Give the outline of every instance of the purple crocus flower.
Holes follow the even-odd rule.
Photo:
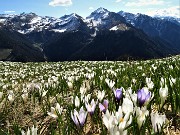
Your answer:
[[[149,101],[151,96],[151,92],[147,90],[149,89],[145,87],[143,88],[139,90],[138,89],[137,96],[139,103],[140,107],[144,105],[145,103],[145,102]]]
[[[120,100],[122,97],[122,88],[114,90],[114,94],[117,101],[120,102]]]
[[[71,112],[71,117],[77,127],[79,127],[79,128],[84,126],[85,121],[87,116],[87,113],[83,108],[82,106],[79,112],[79,114],[74,108],[74,112]]]
[[[100,102],[99,105],[100,111],[105,113],[108,108],[108,102],[109,104],[108,100],[104,100],[102,105]]]

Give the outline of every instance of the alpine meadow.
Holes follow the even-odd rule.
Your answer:
[[[67,0],[0,0],[0,135],[180,135],[180,0]]]

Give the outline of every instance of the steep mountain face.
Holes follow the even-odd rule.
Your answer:
[[[127,22],[128,22],[137,28],[141,29],[148,35],[152,37],[158,37],[164,40],[170,44],[171,44],[171,47],[178,49],[180,53],[180,24],[176,21],[172,19],[168,18],[164,19],[157,18],[153,18],[149,16],[141,14],[134,14],[128,13],[121,11],[120,10],[119,14],[124,17],[125,17]],[[171,21],[168,20],[170,19]]]
[[[44,49],[45,52],[47,57],[52,61],[56,61],[79,60],[116,60],[139,59],[143,59],[158,58],[167,56],[172,53],[177,53],[171,48],[169,48],[165,45],[159,42],[159,43],[155,42],[155,40],[151,39],[145,34],[141,31],[134,28],[128,27],[123,24],[121,24],[117,26],[116,30],[111,29],[111,31],[107,30],[103,30],[101,31],[93,38],[89,35],[85,35],[84,33],[80,31],[61,35],[55,42],[55,40],[51,43],[47,44]]]
[[[100,29],[109,29],[113,27],[114,26],[118,25],[120,23],[126,23],[126,22],[125,18],[124,18],[118,14],[113,12],[110,12],[106,9],[102,8],[98,8],[98,9],[91,13],[90,16],[89,15],[86,19],[88,23],[88,24],[90,27],[94,27]]]
[[[10,31],[10,30],[4,28],[0,28],[0,60],[15,61],[27,62],[34,61],[38,62],[39,61],[45,61],[44,56],[42,52],[40,49],[32,45],[32,43],[21,34],[14,31]]]
[[[70,57],[77,52],[86,46],[92,39],[91,35],[86,33],[87,32],[81,31],[71,31],[73,32],[63,33],[62,33],[58,35],[51,40],[47,43],[44,46],[44,51],[46,55],[47,56],[49,61],[64,61],[69,60]]]

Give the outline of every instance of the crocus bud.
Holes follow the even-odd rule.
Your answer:
[[[80,101],[78,97],[76,95],[75,100],[75,107],[79,107],[80,105]]]
[[[139,90],[138,89],[137,95],[140,107],[144,105],[146,102],[150,101],[151,97],[151,92],[147,90],[149,89],[145,87],[143,88]]]
[[[114,94],[117,101],[118,102],[120,102],[120,100],[122,97],[122,88],[114,90]]]
[[[164,103],[168,96],[168,90],[167,86],[164,88],[161,87],[159,90],[159,94],[161,99],[161,107],[162,107]]]
[[[104,100],[102,105],[100,102],[99,105],[100,111],[105,113],[108,108],[108,102],[109,104],[108,100]]]

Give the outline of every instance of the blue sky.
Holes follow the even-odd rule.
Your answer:
[[[169,9],[173,10],[170,12],[175,12],[179,15],[180,14],[180,10],[179,8],[180,4],[179,0],[0,0],[0,14],[8,13],[13,14],[19,14],[23,12],[30,13],[28,12],[33,12],[39,15],[44,16],[49,16],[60,17],[63,15],[67,14],[76,13],[84,17],[88,16],[90,13],[100,7],[103,7],[111,11],[117,12],[122,10],[125,11],[133,13],[150,13],[157,10]]]

